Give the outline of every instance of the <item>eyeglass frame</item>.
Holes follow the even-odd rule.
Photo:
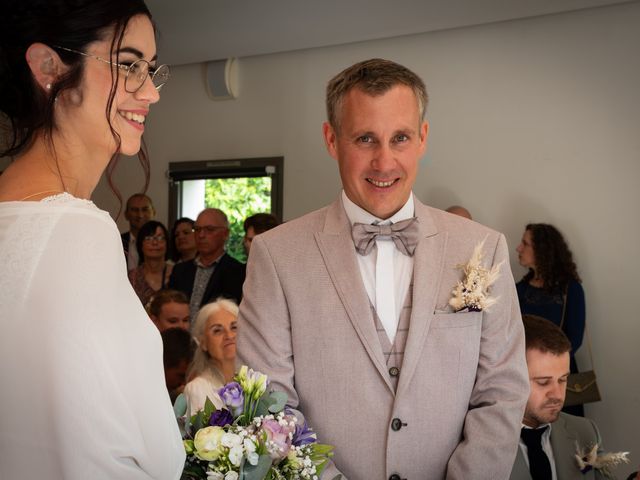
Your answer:
[[[143,241],[150,243],[154,241],[158,243],[162,242],[166,242],[167,240],[166,236],[163,234],[159,234],[161,235],[148,235],[143,238]]]
[[[125,90],[129,93],[135,93],[140,90],[148,78],[150,77],[156,91],[160,91],[163,86],[167,83],[170,78],[170,74],[171,74],[169,65],[165,64],[160,65],[154,68],[152,68],[150,63],[147,60],[141,59],[136,60],[129,65],[113,62],[102,57],[66,47],[54,45],[54,48],[81,55],[86,57],[95,59],[102,62],[116,67],[126,72],[125,79]],[[127,80],[133,66],[139,62],[143,62],[147,64],[147,72],[145,78],[136,89],[132,91],[127,88]],[[153,82],[157,72],[165,66],[168,75],[167,80],[159,85],[155,85]]]

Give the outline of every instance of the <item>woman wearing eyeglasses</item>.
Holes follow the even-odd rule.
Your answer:
[[[0,377],[3,383],[0,416],[0,478],[97,479],[179,479],[184,463],[184,451],[164,382],[161,339],[128,282],[118,230],[110,216],[90,202],[91,194],[108,165],[114,166],[120,154],[146,156],[140,151],[145,120],[169,74],[167,67],[158,66],[154,27],[148,9],[141,0],[7,0],[0,6],[0,108],[4,130],[0,142],[0,156],[12,156],[12,162],[0,177],[0,249],[3,259],[0,281]]]
[[[140,261],[140,265],[128,273],[129,279],[143,306],[147,306],[157,292],[167,287],[173,266],[173,262],[167,261],[168,255],[167,241],[168,235],[166,227],[160,222],[151,220],[142,226],[136,238],[136,245]]]

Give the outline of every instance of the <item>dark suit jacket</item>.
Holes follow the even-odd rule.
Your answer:
[[[552,424],[550,440],[556,467],[556,479],[561,480],[585,480],[593,479],[597,480],[605,478],[598,470],[592,470],[584,474],[580,471],[574,456],[578,447],[585,449],[598,444],[600,453],[602,453],[602,443],[598,428],[593,421],[589,419],[561,413],[557,421]],[[530,472],[521,449],[518,448],[516,460],[509,480],[531,480]]]
[[[246,266],[231,257],[225,253],[220,259],[212,274],[202,299],[201,306],[216,300],[219,296],[231,299],[235,301],[239,304],[242,298],[242,288],[245,278]],[[188,262],[179,263],[174,266],[169,282],[169,288],[179,290],[183,292],[190,298],[192,293],[197,267],[194,259]]]
[[[126,258],[128,258],[129,245],[130,237],[130,232],[128,231],[126,232],[121,234],[121,238],[124,252]]]

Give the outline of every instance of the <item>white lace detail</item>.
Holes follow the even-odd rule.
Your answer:
[[[25,304],[25,299],[28,294],[33,276],[36,272],[41,256],[47,247],[48,240],[53,233],[60,219],[77,209],[88,210],[111,219],[108,213],[99,209],[92,201],[77,198],[65,192],[46,197],[38,202],[8,202],[0,206],[8,208],[7,214],[0,214],[0,249],[3,253],[3,274],[0,278],[1,308],[10,308],[21,309]]]
[[[95,207],[95,204],[90,200],[83,199],[75,197],[67,192],[60,193],[45,197],[39,201],[45,203],[65,203],[78,202],[82,203],[86,205],[90,205]]]

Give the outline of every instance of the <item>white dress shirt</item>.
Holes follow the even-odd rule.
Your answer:
[[[382,318],[380,319],[384,326],[390,341],[393,343],[400,315],[411,281],[413,270],[413,257],[402,254],[395,246],[390,237],[377,237],[376,242],[376,248],[372,249],[367,255],[356,254],[360,271],[365,288],[369,298],[376,311],[382,310],[376,301],[376,263],[380,242],[393,245],[392,264],[387,266],[388,271],[383,275],[393,278],[394,289],[390,293],[390,300],[394,303],[395,317],[394,325],[388,325]],[[373,215],[352,202],[343,190],[342,195],[342,201],[347,216],[352,224],[356,223],[373,224],[371,223],[389,224],[408,219],[414,217],[414,208],[413,195],[411,195],[406,203],[398,212],[388,219],[381,219]]]
[[[139,257],[137,249],[137,244],[135,235],[130,231],[129,234],[129,244],[127,258],[127,270],[129,271],[133,270],[139,266]]]
[[[552,480],[557,480],[555,461],[551,444],[550,437],[552,426],[552,424],[545,424],[548,425],[547,430],[543,433],[541,438],[542,448],[548,458],[550,464],[552,475]],[[523,454],[527,467],[529,467],[528,450],[527,446],[520,437],[519,444],[520,448]],[[522,428],[530,429],[532,428],[523,424]],[[544,423],[537,428],[542,428],[545,426]]]

